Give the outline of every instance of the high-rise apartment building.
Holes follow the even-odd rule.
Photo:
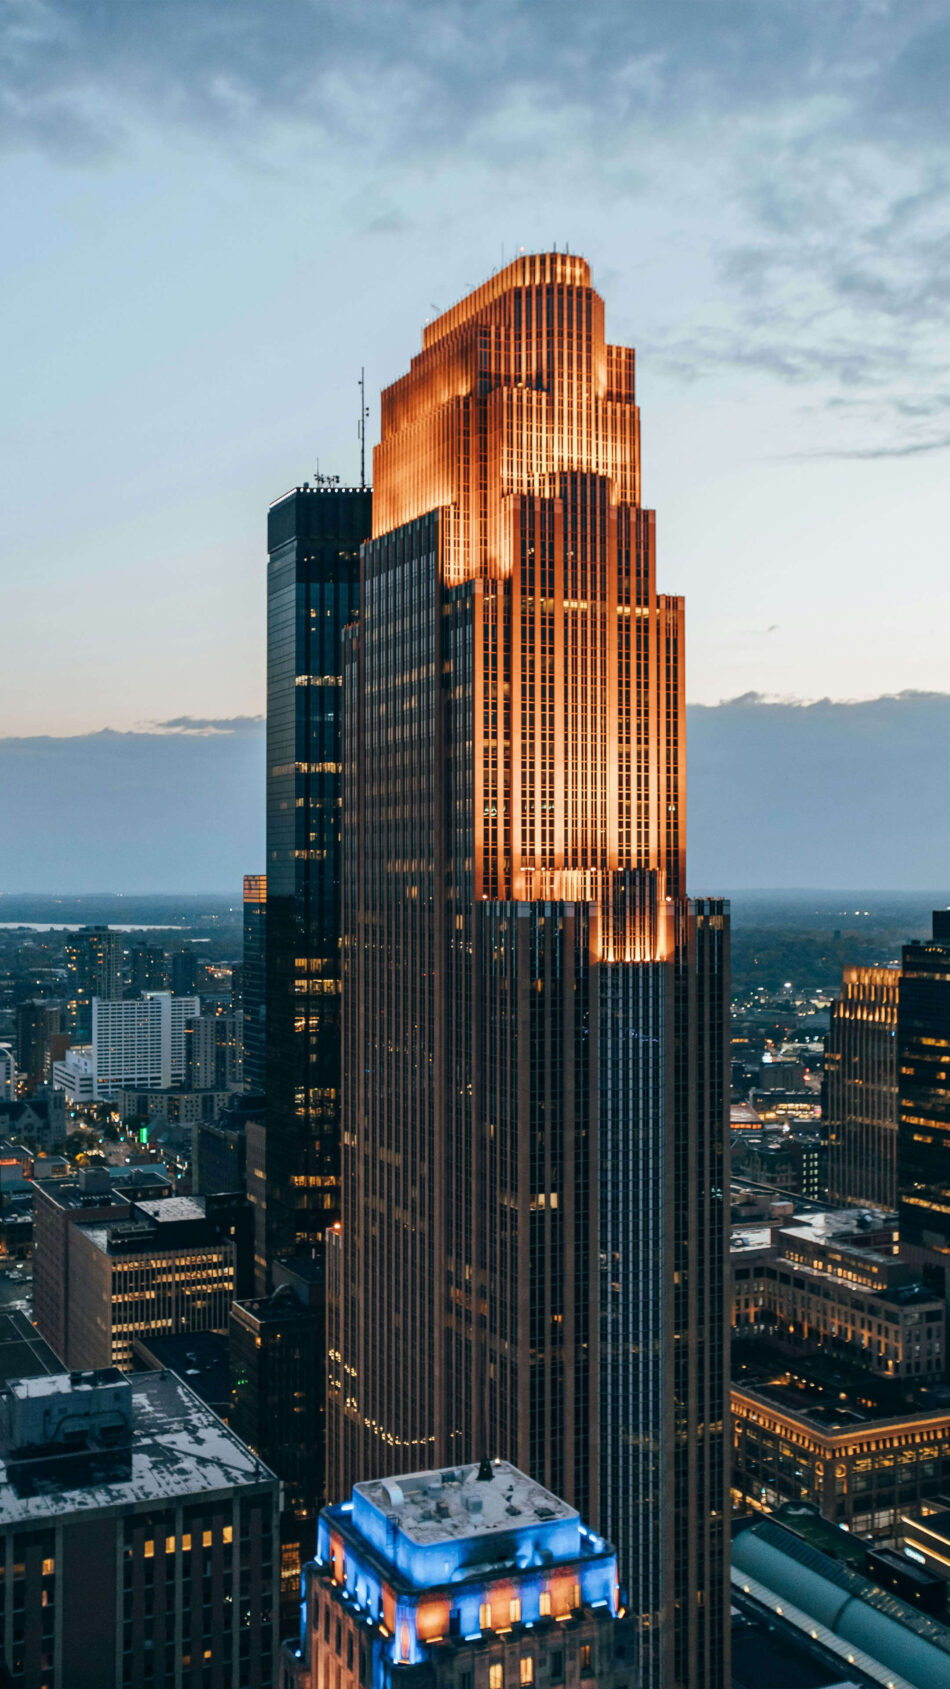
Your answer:
[[[10,1044],[0,1044],[0,1101],[15,1101],[17,1090],[17,1067],[13,1049]]]
[[[903,948],[898,1010],[898,1139],[897,1162],[898,1205],[902,1247],[919,1252],[929,1280],[945,1295],[950,1291],[947,1265],[950,1260],[950,909],[933,913],[932,939]]]
[[[200,1015],[200,1000],[196,997],[177,997],[165,991],[145,993],[137,1000],[93,999],[90,1058],[92,1066],[93,1094],[98,1099],[109,1099],[125,1088],[165,1089],[185,1082],[187,1066],[186,1028]],[[54,1063],[54,1081],[64,1082],[71,1052],[63,1063]]]
[[[18,1004],[16,1010],[16,1052],[20,1076],[29,1092],[46,1082],[51,1076],[54,1044],[61,1038],[63,1007],[60,1002],[41,999],[29,999]]]
[[[826,1047],[826,1097],[828,1144],[828,1200],[893,1210],[897,1202],[897,1012],[900,971],[890,967],[849,967],[843,970],[841,996],[833,1003]]]
[[[319,1246],[327,1227],[340,1217],[340,1010],[342,663],[343,631],[356,614],[360,544],[370,533],[371,497],[369,490],[304,485],[274,503],[268,515],[267,832],[266,935],[266,1222],[268,1267],[279,1256]]]
[[[243,961],[240,979],[243,1021],[244,1090],[255,1096],[263,1096],[265,1088],[265,1016],[266,1008],[265,981],[267,884],[265,875],[245,875],[243,885]]]
[[[68,1029],[75,1043],[89,1042],[92,1035],[92,998],[119,999],[122,995],[123,935],[105,926],[94,926],[81,929],[69,935],[64,946],[66,958],[68,979],[66,1008]]]
[[[616,1554],[612,1546],[582,1525],[576,1511],[505,1461],[483,1463],[358,1484],[345,1505],[325,1508],[320,1518],[315,1559],[306,1566],[300,1639],[282,1648],[282,1689],[389,1689],[420,1682],[439,1689],[632,1689],[636,1681],[632,1624],[620,1614]]]
[[[151,1372],[130,1378],[110,1369],[5,1379],[0,1392],[0,1555],[5,1600],[0,1604],[0,1681],[14,1689],[272,1689],[275,1683],[278,1480],[173,1372]]]
[[[374,455],[373,541],[363,548],[359,623],[346,641],[344,784],[344,1213],[331,1247],[330,1495],[379,1472],[457,1466],[473,1448],[506,1458],[568,1502],[614,1543],[642,1647],[642,1689],[717,1689],[727,1680],[725,1476],[727,1325],[723,1207],[728,1111],[728,910],[721,902],[685,899],[683,602],[656,593],[653,514],[642,508],[633,350],[604,342],[604,309],[583,259],[552,253],[520,258],[425,329],[422,354],[382,398],[382,440]]]
[[[160,991],[168,988],[170,975],[168,959],[162,945],[146,942],[138,942],[132,945],[129,961],[129,991],[133,997],[147,991]]]

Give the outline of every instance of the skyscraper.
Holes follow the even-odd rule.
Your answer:
[[[92,1034],[92,997],[116,1000],[122,997],[123,935],[104,926],[94,926],[81,929],[70,935],[65,944],[68,980],[67,1011],[68,1029],[74,1042],[89,1042]]]
[[[900,972],[894,967],[849,967],[843,970],[841,996],[833,1003],[826,1052],[826,1097],[828,1132],[828,1184],[830,1201],[895,1209],[897,1200],[897,1009]]]
[[[369,490],[304,485],[274,503],[268,517],[267,840],[265,1091],[266,1235],[268,1267],[279,1256],[315,1247],[339,1214],[340,1118],[341,732],[343,630],[356,613],[360,544],[370,533],[371,497]]]
[[[898,1204],[902,1248],[924,1268],[928,1278],[945,1296],[950,1288],[946,1267],[950,1254],[950,910],[934,911],[931,941],[909,944],[903,948],[898,1010],[898,1140],[897,1163]]]
[[[252,1095],[263,1096],[265,1088],[265,1018],[266,1006],[265,983],[267,882],[265,875],[245,875],[243,883],[243,965],[241,979],[243,1022],[244,1089]]]
[[[724,1149],[727,1139],[728,912],[722,902],[685,899],[683,602],[655,592],[654,515],[642,508],[633,350],[605,343],[603,305],[582,258],[547,253],[519,259],[429,326],[409,373],[382,394],[382,440],[374,455],[373,541],[363,548],[359,625],[347,636],[344,698],[344,1219],[331,1247],[330,1495],[378,1473],[459,1465],[480,1451],[510,1460],[575,1507],[615,1544],[643,1644],[642,1689],[721,1686],[726,1662]]]

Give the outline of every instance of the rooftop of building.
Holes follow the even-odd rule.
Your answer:
[[[843,1360],[823,1355],[791,1356],[772,1348],[765,1340],[758,1339],[734,1344],[733,1390],[751,1394],[768,1405],[807,1421],[819,1433],[855,1432],[887,1422],[904,1422],[918,1418],[950,1418],[950,1387],[937,1383],[908,1382],[870,1373]]]
[[[66,1453],[58,1452],[18,1461],[0,1461],[0,1526],[15,1525],[99,1509],[171,1501],[178,1498],[227,1491],[237,1486],[276,1482],[272,1473],[216,1416],[180,1378],[165,1370],[130,1377],[132,1430],[131,1444]],[[25,1381],[33,1387],[52,1384],[52,1378]],[[71,1374],[59,1374],[69,1385]]]
[[[850,1657],[859,1667],[878,1664],[893,1668],[895,1684],[911,1683],[918,1689],[944,1689],[950,1678],[950,1630],[845,1564],[833,1559],[773,1520],[756,1520],[737,1532],[733,1539],[732,1580],[737,1589],[782,1600],[775,1610],[781,1615],[792,1608],[815,1623],[812,1636],[826,1636],[853,1648]]]
[[[510,1533],[513,1528],[556,1521],[578,1521],[578,1512],[506,1461],[495,1461],[372,1481],[354,1486],[354,1502],[361,1497],[415,1543],[428,1545],[494,1533]]]
[[[160,1223],[174,1223],[191,1220],[204,1220],[206,1216],[206,1205],[203,1198],[192,1196],[173,1196],[154,1200],[138,1200],[135,1205],[136,1211],[146,1215]]]
[[[138,1369],[166,1370],[176,1374],[214,1411],[219,1412],[227,1408],[230,1398],[228,1339],[225,1334],[214,1332],[193,1332],[174,1335],[152,1335],[133,1339],[133,1356]]]
[[[0,1315],[0,1388],[9,1381],[61,1371],[61,1364],[49,1346],[20,1310],[4,1310]]]

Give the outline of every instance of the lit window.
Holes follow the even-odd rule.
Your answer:
[[[212,1546],[212,1534],[211,1530],[204,1530],[202,1538],[202,1543],[204,1547],[208,1547]]]
[[[503,1668],[501,1663],[491,1664],[489,1670],[489,1689],[502,1689],[503,1679]]]
[[[144,1543],[144,1558],[154,1558],[154,1540],[150,1539]]]
[[[581,1672],[585,1674],[591,1672],[591,1644],[586,1643],[581,1644],[579,1652]]]
[[[223,1527],[223,1540],[226,1544],[232,1542],[233,1538],[233,1528],[230,1524]]]
[[[520,1680],[522,1685],[529,1685],[533,1683],[534,1679],[534,1663],[533,1658],[529,1657],[521,1658],[520,1665]]]
[[[539,1600],[539,1612],[542,1617],[546,1616],[550,1616],[552,1610],[551,1593],[546,1590],[541,1592]]]
[[[51,1558],[44,1558],[42,1565],[42,1574],[44,1577],[53,1575],[55,1570],[55,1561]]]
[[[492,1615],[491,1604],[487,1602],[482,1602],[479,1608],[479,1627],[483,1630],[492,1628]]]
[[[520,1597],[515,1597],[510,1600],[509,1605],[509,1623],[513,1624],[521,1622],[522,1610],[522,1605]]]

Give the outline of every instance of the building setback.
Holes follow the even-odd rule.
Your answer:
[[[163,1371],[127,1378],[110,1368],[100,1372],[60,1373],[8,1382],[0,1391],[0,1542],[3,1570],[3,1679],[16,1689],[206,1689],[271,1689],[275,1683],[278,1480],[175,1375]]]
[[[532,1685],[573,1689],[623,1689],[635,1676],[633,1627],[620,1616],[616,1554],[610,1545],[585,1528],[574,1510],[506,1462],[488,1462],[357,1485],[346,1505],[326,1508],[320,1518],[316,1559],[305,1568],[303,1622],[299,1643],[283,1647],[284,1689],[392,1689],[421,1681],[436,1689],[525,1689]]]
[[[828,1145],[828,1200],[893,1210],[897,1205],[897,1011],[900,971],[892,967],[850,967],[843,970],[841,996],[833,1003],[826,1052],[826,1094]]]
[[[371,493],[365,489],[304,485],[274,503],[268,514],[267,853],[266,898],[266,1269],[280,1256],[317,1248],[340,1213],[340,983],[342,652],[343,631],[358,609],[359,545],[370,533]],[[259,1291],[268,1288],[267,1270],[259,1275]]]
[[[532,1474],[613,1541],[642,1642],[642,1689],[717,1689],[728,1680],[725,1447],[727,1336],[723,1199],[728,1121],[728,910],[722,902],[685,899],[683,601],[656,594],[653,514],[642,507],[633,350],[605,344],[603,307],[583,258],[551,253],[521,258],[428,326],[410,372],[382,394],[382,440],[374,455],[373,540],[362,549],[359,623],[346,638],[344,786],[344,1222],[331,1247],[330,1496],[376,1474],[417,1466],[449,1468],[484,1448]]]

